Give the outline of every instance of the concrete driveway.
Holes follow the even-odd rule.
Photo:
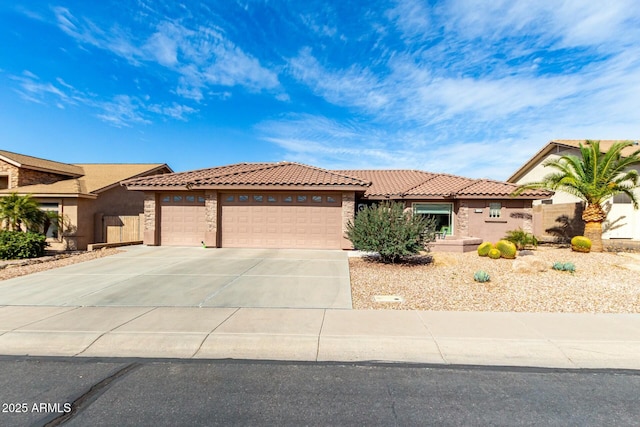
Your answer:
[[[347,255],[344,251],[312,250],[210,249],[187,247],[154,247],[137,246],[126,248],[124,253],[0,282],[0,305],[97,306],[160,306],[227,307],[311,308],[352,308],[350,282]]]

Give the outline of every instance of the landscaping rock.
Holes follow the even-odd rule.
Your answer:
[[[549,269],[549,265],[544,261],[533,256],[529,256],[517,259],[513,262],[512,269],[514,272],[521,273],[530,274],[547,271]]]

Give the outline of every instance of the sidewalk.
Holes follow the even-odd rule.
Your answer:
[[[603,368],[640,369],[640,314],[579,314],[393,311],[318,309],[282,309],[224,308],[0,306],[0,354],[88,357],[133,357],[296,360],[302,361],[374,361],[564,368]]]

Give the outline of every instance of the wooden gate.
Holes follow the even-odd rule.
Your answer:
[[[137,215],[133,216],[103,216],[103,236],[105,239],[106,243],[111,243],[132,242],[142,240],[140,225],[140,217]]]

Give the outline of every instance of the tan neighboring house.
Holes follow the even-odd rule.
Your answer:
[[[584,232],[584,223],[581,218],[584,205],[577,197],[559,191],[549,197],[534,202],[534,234],[544,240],[551,240],[559,237],[564,233],[569,237],[580,235]],[[622,194],[614,197],[605,203],[605,208],[608,212],[607,219],[603,226],[603,238],[615,244],[614,240],[629,240],[640,241],[640,211],[634,210],[630,200],[626,195]],[[544,167],[543,163],[551,159],[557,159],[565,155],[575,155],[580,157],[579,144],[585,144],[586,140],[553,140],[548,143],[511,176],[506,181],[519,185],[539,181],[546,175],[555,171]],[[600,146],[604,153],[616,142],[621,142],[625,140],[600,140]],[[622,151],[623,156],[630,154],[638,149],[638,140],[634,145]],[[634,167],[640,174],[640,166]],[[636,191],[636,195],[640,199],[640,192]]]
[[[130,190],[143,191],[145,200],[144,243],[148,245],[204,245],[210,247],[298,248],[350,249],[352,244],[344,237],[346,224],[354,218],[356,211],[366,205],[386,200],[401,201],[416,214],[436,216],[439,230],[450,240],[472,237],[494,241],[503,237],[506,231],[518,228],[532,229],[532,200],[550,196],[546,191],[528,191],[516,198],[509,196],[517,187],[513,184],[483,179],[479,180],[413,170],[328,170],[292,162],[242,163],[193,171],[131,179],[122,183]]]
[[[121,234],[124,224],[129,218],[133,220],[130,224],[133,234],[144,208],[144,194],[136,192],[128,191],[121,186],[120,182],[127,179],[173,172],[166,164],[67,164],[16,153],[0,150],[0,197],[13,193],[21,195],[31,194],[40,204],[42,209],[56,212],[64,218],[63,230],[51,227],[48,233],[50,244],[54,249],[86,249],[88,244],[106,242],[111,230]]]

